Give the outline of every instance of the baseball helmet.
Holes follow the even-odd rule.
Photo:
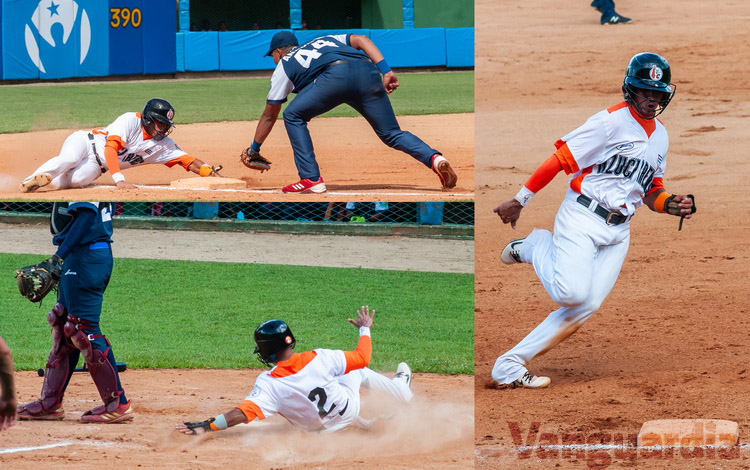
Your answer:
[[[289,326],[284,322],[280,320],[269,320],[257,327],[254,333],[254,340],[256,344],[254,352],[263,363],[270,367],[277,361],[278,354],[288,348],[294,348],[296,341]]]
[[[173,107],[167,100],[159,98],[151,98],[146,104],[143,110],[141,121],[144,128],[154,137],[162,138],[170,133],[174,126],[173,120],[175,111]],[[165,130],[158,130],[153,127],[154,121],[158,121],[168,126]]]
[[[675,94],[676,86],[671,83],[671,69],[668,61],[656,53],[644,52],[632,57],[627,67],[622,89],[625,100],[636,112],[641,118],[652,119],[664,111]],[[658,102],[656,113],[650,116],[640,107],[649,100],[636,101],[635,96],[638,89],[658,91],[662,93],[662,97]]]

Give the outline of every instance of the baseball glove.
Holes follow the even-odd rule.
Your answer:
[[[33,302],[41,302],[50,291],[55,288],[61,276],[63,261],[58,255],[53,255],[46,260],[34,265],[24,267],[16,270],[16,277],[19,290],[21,295]]]
[[[264,157],[257,151],[253,150],[248,146],[241,154],[240,159],[243,164],[250,169],[257,170],[261,171],[261,173],[270,169],[271,162]]]

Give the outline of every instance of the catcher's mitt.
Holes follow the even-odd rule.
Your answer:
[[[257,151],[253,150],[249,147],[241,152],[240,160],[245,166],[251,169],[261,171],[261,173],[270,169],[271,162],[264,157]]]
[[[19,290],[21,295],[33,302],[41,302],[50,291],[55,288],[61,276],[63,261],[58,255],[53,255],[46,260],[34,265],[24,267],[16,270],[16,277]]]

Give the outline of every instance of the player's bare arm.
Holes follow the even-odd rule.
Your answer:
[[[399,85],[398,80],[395,74],[385,62],[384,57],[372,40],[366,36],[360,35],[350,35],[350,43],[353,48],[363,51],[378,67],[383,75],[383,83],[386,90],[389,94],[397,89]]]
[[[204,421],[198,422],[184,422],[176,425],[176,430],[184,434],[202,434],[206,432],[228,428],[239,424],[248,422],[247,418],[243,412],[238,408],[235,408],[215,418],[210,418]]]
[[[503,202],[493,209],[493,210],[501,219],[504,224],[510,223],[512,228],[515,229],[517,220],[520,218],[521,211],[523,207],[519,201],[514,198]]]
[[[0,431],[12,426],[16,423],[16,416],[17,402],[15,396],[15,389],[13,375],[14,367],[11,352],[4,340],[0,336],[0,386],[2,394],[0,394]]]
[[[348,319],[348,323],[349,322],[358,328],[362,327],[366,327],[368,328],[372,327],[375,310],[370,311],[369,306],[362,306],[357,312],[357,319]]]
[[[271,132],[277,119],[281,109],[281,104],[266,104],[265,108],[260,117],[255,133],[254,140],[260,144],[262,144]]]
[[[209,176],[216,177],[223,177],[218,172],[221,170],[222,166],[212,166],[206,163],[201,160],[196,158],[188,167],[188,170],[199,175],[203,177]]]

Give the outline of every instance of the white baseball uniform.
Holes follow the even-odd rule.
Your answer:
[[[668,140],[666,129],[658,120],[644,120],[636,117],[624,102],[592,116],[581,126],[558,141],[556,154],[567,174],[572,174],[570,185],[556,217],[553,234],[546,230],[535,230],[525,238],[519,251],[522,262],[531,263],[548,294],[561,307],[549,314],[546,319],[513,348],[497,359],[492,372],[493,379],[500,384],[508,384],[522,377],[530,360],[546,352],[576,331],[599,307],[614,286],[628,249],[630,219],[647,193],[663,186]],[[623,220],[617,225],[609,223],[604,216],[594,212],[599,205],[601,214],[614,213],[614,218]],[[591,200],[587,206],[581,203],[585,197]]]
[[[187,169],[195,158],[182,151],[171,138],[167,137],[157,140],[147,134],[141,124],[141,113],[127,112],[118,117],[115,121],[105,128],[88,131],[82,130],[74,132],[65,141],[58,156],[52,158],[39,167],[33,174],[48,173],[52,175],[51,189],[62,189],[82,187],[91,183],[107,170],[107,163],[104,156],[104,148],[107,140],[117,140],[121,145],[118,155],[120,170],[144,164],[164,164],[169,167],[179,164]]]
[[[279,413],[291,423],[307,431],[334,432],[355,423],[359,415],[361,405],[359,391],[360,386],[384,390],[405,404],[413,398],[408,382],[403,378],[390,379],[365,367],[346,372],[353,364],[348,364],[344,351],[339,350],[317,349],[313,351],[293,354],[290,359],[259,375],[251,392],[239,408],[243,410],[251,410],[250,415],[263,419]],[[369,336],[369,328],[361,328],[359,334]]]

